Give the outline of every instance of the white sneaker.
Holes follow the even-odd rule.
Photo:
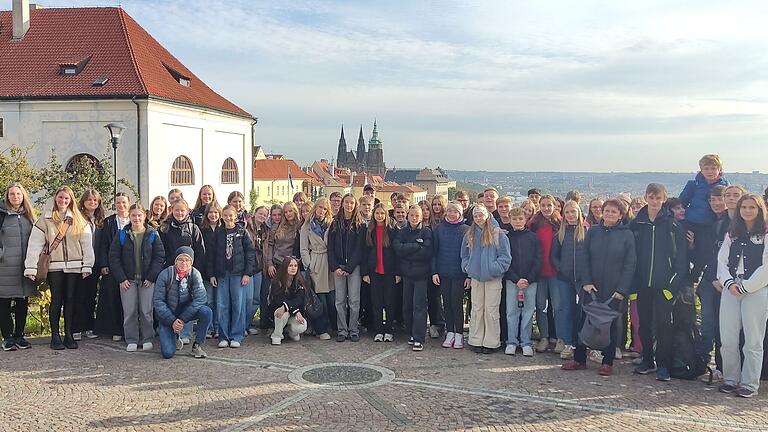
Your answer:
[[[383,342],[384,338],[384,335],[382,334],[376,334],[373,340],[375,341],[373,342]]]
[[[536,349],[534,349],[538,352],[545,352],[548,350],[549,346],[549,341],[545,338],[543,338],[539,340],[539,341],[536,345]]]
[[[431,325],[429,329],[429,333],[431,338],[436,339],[440,337],[440,327],[439,327],[435,325]]]
[[[98,338],[98,334],[97,336],[93,331],[94,330],[89,330],[85,332],[85,337],[88,339],[93,339]]]
[[[177,338],[176,341],[176,350],[179,351],[183,349],[184,344],[182,341],[182,340]]]
[[[722,372],[716,369],[712,369],[712,373],[711,382],[710,380],[710,376],[709,372],[702,375],[700,379],[702,383],[708,384],[723,381],[723,376]]]
[[[218,344],[218,348],[225,348],[229,347],[229,342],[225,340],[220,340]]]
[[[562,339],[558,339],[555,346],[554,351],[554,352],[559,354],[560,353],[564,350],[565,346],[564,342]]]
[[[393,342],[393,334],[386,333],[384,336],[383,341],[386,342]]]
[[[73,333],[72,336],[75,341],[79,341],[82,340],[82,333],[80,332],[75,332],[77,333]]]
[[[271,337],[271,344],[274,345],[281,345],[282,339],[278,337]]]
[[[190,344],[191,342],[189,338],[181,338],[181,341],[186,345]]]
[[[151,342],[147,342],[142,345],[142,350],[144,351],[148,351],[153,349],[153,343]]]
[[[128,344],[126,350],[128,352],[136,352],[138,347],[137,348],[137,344],[130,343],[132,344]]]
[[[292,340],[297,342],[300,341],[300,334],[295,334],[297,335],[290,335],[290,337]]]
[[[514,356],[515,355],[517,350],[517,346],[515,345],[509,344],[511,345],[507,345],[505,349],[505,354]]]
[[[118,342],[122,340],[122,336],[117,335],[113,335],[112,338],[113,341]]]
[[[562,359],[569,360],[573,358],[573,355],[574,347],[570,345],[565,345],[563,349],[560,354],[560,358]]]
[[[596,363],[601,364],[602,364],[603,360],[603,356],[601,352],[596,350],[590,350],[588,354],[588,359]]]
[[[622,354],[622,350],[618,347],[616,347],[615,355],[615,359],[617,360],[621,360],[623,356]]]
[[[455,333],[453,332],[448,332],[447,331],[445,341],[441,345],[445,348],[450,348],[453,346],[455,339]]]
[[[523,356],[528,357],[532,357],[534,354],[534,350],[532,346],[528,345],[522,347]]]
[[[331,338],[330,334],[326,333],[323,333],[317,336],[321,340],[330,340]]]
[[[241,343],[235,340],[234,340],[230,342],[229,345],[230,348],[239,348],[241,347]]]
[[[464,345],[464,337],[463,333],[455,333],[455,338],[453,346],[454,349],[463,349]]]

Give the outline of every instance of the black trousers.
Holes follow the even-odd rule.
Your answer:
[[[119,285],[110,273],[101,277],[101,281],[100,285],[94,330],[97,334],[101,335],[122,336],[124,332],[123,321],[123,311]]]
[[[372,305],[369,310],[372,317],[372,328],[376,334],[393,334],[393,326],[392,319],[395,312],[395,288],[396,290],[395,277],[392,275],[386,275],[378,274],[374,272],[371,276],[371,280],[369,288],[371,303]]]
[[[79,282],[82,278],[80,273],[65,273],[61,271],[48,272],[48,280],[51,292],[51,302],[49,310],[49,319],[52,335],[60,334],[60,327],[59,323],[61,316],[63,307],[65,335],[71,335],[74,322],[75,312],[75,293]]]
[[[360,313],[358,321],[363,326],[370,329],[373,325],[374,316],[372,313],[373,306],[372,301],[371,284],[364,282],[361,282],[360,295]]]
[[[664,297],[662,290],[646,289],[638,291],[638,314],[640,322],[640,337],[643,348],[643,360],[646,365],[653,365],[655,360],[659,367],[668,368],[672,366],[672,359],[674,347],[672,346],[673,302]]]
[[[94,273],[85,278],[80,282],[75,294],[75,322],[73,326],[73,332],[83,332],[89,330],[94,330],[95,324],[95,317],[97,296],[98,286],[100,274]]]
[[[444,329],[445,325],[444,309],[442,299],[440,286],[433,284],[431,280],[428,283],[428,310],[429,324]]]
[[[0,329],[4,339],[19,338],[24,336],[24,332],[28,311],[28,297],[21,297],[19,298],[0,298]]]
[[[407,333],[417,342],[424,343],[426,338],[427,316],[427,291],[428,281],[426,279],[412,279],[407,277],[403,277],[403,315]]]

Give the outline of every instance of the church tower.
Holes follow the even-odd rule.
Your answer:
[[[356,170],[365,170],[364,165],[366,164],[367,156],[365,140],[363,134],[363,129],[361,124],[357,146],[357,151],[356,155],[357,165]]]
[[[341,167],[345,166],[347,156],[347,152],[346,141],[345,141],[343,125],[342,124],[341,131],[341,135],[339,140],[337,156],[336,164]]]
[[[379,139],[376,120],[375,119],[371,138],[369,142],[369,148],[367,153],[366,162],[367,169],[370,174],[379,175],[383,177],[386,173],[386,167],[384,162],[383,153],[382,141]]]

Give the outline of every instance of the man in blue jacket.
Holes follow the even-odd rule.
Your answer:
[[[203,330],[196,332],[196,339],[193,344],[191,354],[196,358],[203,358],[207,356],[202,347],[205,341],[206,330],[209,326],[212,318],[212,312],[207,303],[207,297],[201,275],[198,270],[192,267],[194,259],[194,251],[189,247],[185,246],[177,249],[174,265],[168,267],[160,273],[156,281],[153,299],[154,311],[159,322],[158,329],[161,352],[165,359],[173,358],[177,350],[182,349],[183,345],[179,336],[185,324],[194,320],[198,320],[198,328]]]

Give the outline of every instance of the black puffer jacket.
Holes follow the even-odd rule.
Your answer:
[[[599,225],[595,225],[587,231],[585,242],[585,258],[586,264],[583,269],[582,285],[593,284],[597,289],[596,297],[601,301],[605,301],[617,292],[625,296],[630,292],[635,273],[636,257],[634,237],[628,226],[621,224],[609,227],[601,221]]]
[[[116,282],[133,281],[137,273],[135,259],[135,246],[131,232],[131,227],[127,226],[120,231],[113,241],[109,251],[109,264],[110,272]],[[161,240],[156,230],[147,225],[141,244],[142,261],[141,278],[154,283],[160,272],[164,269],[165,255],[165,250]]]
[[[227,269],[226,261],[226,253],[228,229],[223,226],[217,228],[214,235],[214,244],[209,246],[209,254],[213,256],[207,262],[208,267],[207,273],[212,276],[223,276],[228,272],[233,275],[241,276],[254,274],[255,264],[255,256],[254,245],[247,231],[243,225],[237,224],[234,229],[234,237],[232,240],[232,269]]]
[[[580,273],[586,263],[585,262],[584,241],[577,241],[575,237],[576,226],[572,225],[566,225],[566,231],[562,244],[559,240],[557,231],[552,240],[552,244],[550,252],[550,261],[557,272],[557,278],[563,281],[574,282],[578,283],[582,278]]]
[[[193,266],[199,269],[204,266],[206,262],[204,241],[199,227],[193,223],[191,218],[188,216],[181,221],[177,221],[172,215],[163,224],[160,230],[160,234],[165,250],[166,262],[165,267],[175,265],[176,252],[179,247],[186,246],[191,247],[194,252],[194,259]]]
[[[409,222],[405,227],[399,230],[392,241],[393,248],[398,258],[398,263],[401,275],[413,279],[428,279],[431,274],[431,266],[433,249],[432,240],[432,232],[430,228],[422,225],[416,228],[411,227]]]
[[[542,262],[540,248],[538,238],[535,233],[526,228],[518,231],[513,230],[506,233],[510,243],[511,260],[511,264],[505,275],[505,279],[516,283],[521,279],[527,279],[530,283],[536,282],[539,274]]]
[[[272,316],[279,307],[286,306],[289,313],[292,315],[302,311],[305,303],[304,287],[297,284],[295,280],[287,290],[283,289],[281,280],[273,279],[270,286],[270,290],[268,298],[268,303]]]
[[[384,273],[388,275],[400,275],[399,270],[398,261],[393,246],[393,239],[397,234],[397,230],[389,227],[384,227],[389,237],[389,246],[382,247]],[[371,234],[371,243],[370,247],[365,241],[365,258],[361,266],[361,274],[370,276],[376,272],[377,262],[377,247],[378,241],[375,229]]]
[[[204,282],[209,281],[210,277],[216,275],[209,274],[210,268],[210,263],[207,263],[208,259],[214,259],[213,252],[215,244],[215,227],[212,228],[209,224],[207,224],[199,228],[203,237],[204,243],[209,250],[207,256],[206,262],[198,269],[200,272]]]
[[[667,209],[663,208],[653,221],[649,219],[647,206],[640,210],[629,226],[634,235],[636,248],[637,262],[635,275],[634,286],[639,290],[650,288],[656,290],[666,289],[674,293],[678,292],[688,280],[687,242],[682,228]]]
[[[351,274],[361,263],[364,258],[364,241],[366,226],[363,224],[355,225],[352,221],[343,219],[343,211],[340,211],[329,228],[328,245],[328,249],[329,271],[334,272],[339,268]]]

